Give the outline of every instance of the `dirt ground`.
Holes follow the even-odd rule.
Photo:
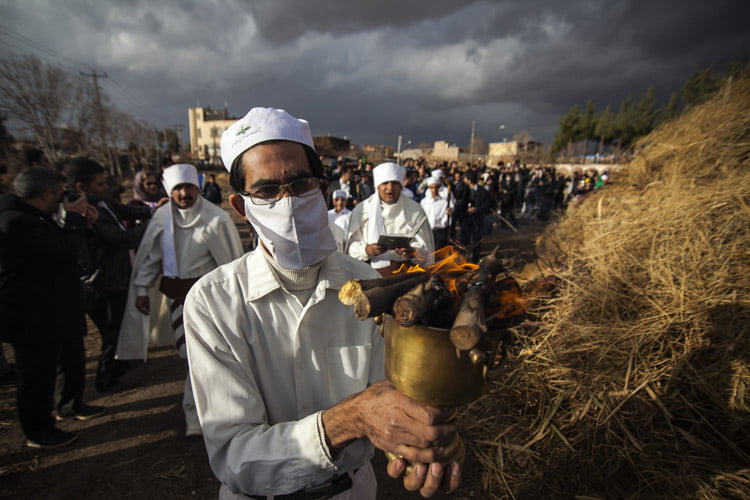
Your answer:
[[[0,498],[87,499],[183,499],[188,498],[209,499],[218,497],[219,483],[211,472],[201,438],[185,438],[181,401],[187,365],[170,347],[151,347],[146,364],[140,364],[125,374],[114,388],[104,394],[94,391],[94,379],[100,339],[91,323],[86,342],[87,371],[85,401],[106,407],[106,412],[100,417],[83,422],[69,419],[58,424],[60,428],[78,433],[80,439],[71,446],[55,450],[35,450],[27,448],[16,419],[15,404],[15,388],[11,381],[0,384]],[[519,224],[520,235],[506,228],[495,228],[482,244],[483,252],[501,244],[509,269],[517,272],[534,257],[533,241],[546,226],[536,222]],[[398,500],[420,498],[419,494],[405,491],[399,481],[385,475],[385,459],[382,452],[377,452],[374,465],[379,483],[378,498]],[[464,470],[464,480],[461,487],[448,497],[456,499],[483,499],[479,467],[469,454]],[[3,345],[6,356],[12,361],[12,352],[8,345]],[[247,241],[247,230],[240,225],[243,241]]]

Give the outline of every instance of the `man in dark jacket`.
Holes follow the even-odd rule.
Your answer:
[[[452,187],[451,192],[454,202],[454,212],[450,221],[450,239],[455,239],[457,232],[456,228],[462,226],[466,211],[468,207],[470,191],[468,186],[463,179],[463,174],[457,170],[454,174],[454,183]]]
[[[217,205],[221,205],[222,199],[222,192],[220,186],[216,182],[216,178],[215,174],[208,174],[208,175],[203,187],[203,196],[209,201]]]
[[[83,420],[101,413],[102,407],[89,406],[81,402],[84,390],[85,360],[83,340],[86,330],[78,263],[88,216],[95,220],[96,210],[89,207],[84,197],[73,202],[63,199],[63,176],[54,170],[43,167],[29,167],[18,173],[13,184],[16,194],[0,195],[0,340],[10,342],[14,350],[18,375],[17,404],[19,420],[30,448],[53,448],[67,445],[78,439],[75,434],[55,428],[52,412],[58,364],[64,376],[64,384],[58,406],[58,419],[70,416]],[[62,229],[52,218],[57,211],[61,200],[67,212]]]
[[[113,386],[125,370],[126,362],[114,360],[119,332],[125,309],[131,271],[131,252],[136,252],[147,224],[135,224],[135,220],[145,220],[151,217],[151,208],[143,206],[124,205],[108,197],[109,187],[106,169],[94,160],[79,158],[69,161],[65,168],[68,188],[86,195],[89,202],[97,207],[99,216],[86,235],[91,271],[97,273],[92,283],[97,293],[87,312],[99,331],[101,338],[101,350],[96,377],[96,390],[103,391]],[[133,222],[126,226],[125,221]]]
[[[484,234],[483,227],[484,218],[489,214],[489,208],[490,204],[489,195],[482,185],[478,185],[478,175],[476,171],[471,170],[465,173],[464,179],[469,188],[468,204],[465,215],[461,223],[460,241],[465,246],[471,250],[471,259],[474,263],[478,262],[480,253],[480,247],[479,242]]]
[[[327,203],[329,209],[333,208],[333,200],[332,195],[335,190],[343,190],[347,195],[347,201],[346,208],[351,210],[363,199],[361,195],[359,184],[355,181],[353,168],[349,165],[342,165],[340,177],[332,182],[327,189]]]

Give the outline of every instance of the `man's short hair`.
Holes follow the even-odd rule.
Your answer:
[[[244,155],[248,150],[238,155],[233,164],[230,171],[230,185],[237,193],[245,191],[245,173],[243,168],[240,168]],[[313,175],[313,176],[321,179],[325,179],[324,172],[324,168],[317,153],[312,148],[305,144],[300,143],[296,143],[301,145],[303,148]],[[272,144],[282,142],[288,142],[295,143],[293,141],[273,140],[259,143],[253,146],[254,147],[260,144]]]
[[[60,183],[65,181],[65,177],[59,172],[47,167],[34,166],[25,168],[17,174],[13,182],[13,188],[17,196],[24,200],[28,200],[36,198],[46,191],[55,191],[59,189]]]
[[[470,182],[473,184],[477,184],[478,180],[478,175],[476,171],[474,170],[470,170],[465,173],[465,178]]]
[[[106,173],[106,169],[100,164],[94,160],[87,158],[75,158],[64,163],[64,171],[67,182],[68,189],[75,189],[75,185],[80,182],[87,187],[94,179],[98,175],[102,173]]]

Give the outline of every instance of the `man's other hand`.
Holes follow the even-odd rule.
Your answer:
[[[410,473],[405,475],[403,481],[405,489],[412,491],[419,491],[422,496],[426,498],[431,497],[441,489],[446,493],[454,491],[460,484],[462,478],[460,465],[455,462],[445,465],[435,462],[436,463],[426,464],[422,463],[412,464],[412,469]],[[401,458],[389,461],[387,467],[387,472],[390,477],[397,478],[401,476],[406,469],[407,465],[406,461]]]
[[[150,312],[150,301],[149,296],[137,296],[135,300],[135,305],[138,311],[139,311],[145,315],[148,315]]]
[[[379,255],[385,252],[385,248],[375,243],[372,244],[368,244],[365,248],[367,255],[372,256]]]

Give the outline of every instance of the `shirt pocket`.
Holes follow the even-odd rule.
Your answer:
[[[366,388],[369,378],[372,344],[358,346],[332,347],[326,348],[326,356],[328,391],[331,400],[335,403],[354,393],[360,392]]]

